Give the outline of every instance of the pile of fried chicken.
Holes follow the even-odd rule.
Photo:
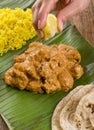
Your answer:
[[[24,90],[24,89],[32,91],[36,93],[50,93],[62,90],[65,91],[67,91],[72,88],[74,83],[74,79],[78,79],[82,76],[83,72],[83,67],[80,65],[81,57],[77,49],[74,48],[74,47],[63,44],[55,45],[51,45],[49,46],[38,42],[34,42],[30,44],[28,49],[23,53],[22,54],[15,57],[14,60],[14,65],[8,70],[6,72],[4,76],[5,83],[11,86],[16,87],[22,90]]]

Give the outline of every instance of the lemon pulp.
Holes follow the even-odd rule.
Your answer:
[[[54,36],[55,34],[59,32],[58,29],[57,24],[57,20],[56,16],[52,14],[48,14],[47,21],[46,20],[46,24],[43,29],[44,30],[42,30],[44,35],[44,39],[47,40]]]

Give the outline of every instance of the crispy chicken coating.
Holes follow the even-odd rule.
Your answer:
[[[83,69],[81,65],[80,66],[81,57],[78,51],[74,48],[70,46],[62,44],[58,45],[54,45],[48,46],[44,44],[37,42],[35,42],[30,44],[28,49],[22,54],[15,57],[14,62],[15,62],[13,66],[5,73],[4,77],[5,83],[11,86],[16,87],[22,90],[24,89],[35,92],[36,93],[51,93],[57,91],[64,90],[62,91],[67,91],[73,87],[74,79],[77,78],[77,79],[81,77],[83,73]]]

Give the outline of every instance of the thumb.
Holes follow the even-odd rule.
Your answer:
[[[63,24],[70,18],[74,15],[78,13],[79,12],[80,12],[86,8],[89,2],[89,1],[85,4],[84,0],[82,1],[78,1],[80,0],[76,1],[78,0],[71,2],[71,3],[58,12],[57,16],[58,24],[58,28],[60,32],[61,32],[63,28]]]

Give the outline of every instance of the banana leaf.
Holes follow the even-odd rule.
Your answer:
[[[35,94],[35,93],[24,90],[25,91],[21,91],[15,88],[12,88],[4,83],[3,76],[7,69],[9,69],[13,64],[13,59],[16,55],[20,54],[27,49],[29,44],[34,41],[39,41],[44,43],[45,44],[50,45],[54,43],[54,44],[58,44],[62,43],[73,46],[78,49],[80,53],[82,58],[81,63],[84,68],[84,74],[79,80],[75,80],[74,87],[78,86],[84,84],[82,85],[88,84],[94,82],[94,49],[90,44],[90,43],[83,38],[77,30],[75,26],[73,24],[69,23],[65,25],[63,32],[60,33],[54,36],[54,37],[47,41],[40,40],[37,36],[27,41],[27,45],[25,46],[21,49],[17,51],[10,51],[2,56],[1,58],[0,56],[0,114],[6,123],[9,129],[10,130],[51,130],[51,120],[53,112],[55,108],[55,107],[58,103],[67,93],[63,92],[58,92],[51,94]],[[26,9],[29,5],[29,7],[33,4],[33,0],[6,0],[1,0],[0,3],[0,8],[8,7],[12,8],[19,7]]]

